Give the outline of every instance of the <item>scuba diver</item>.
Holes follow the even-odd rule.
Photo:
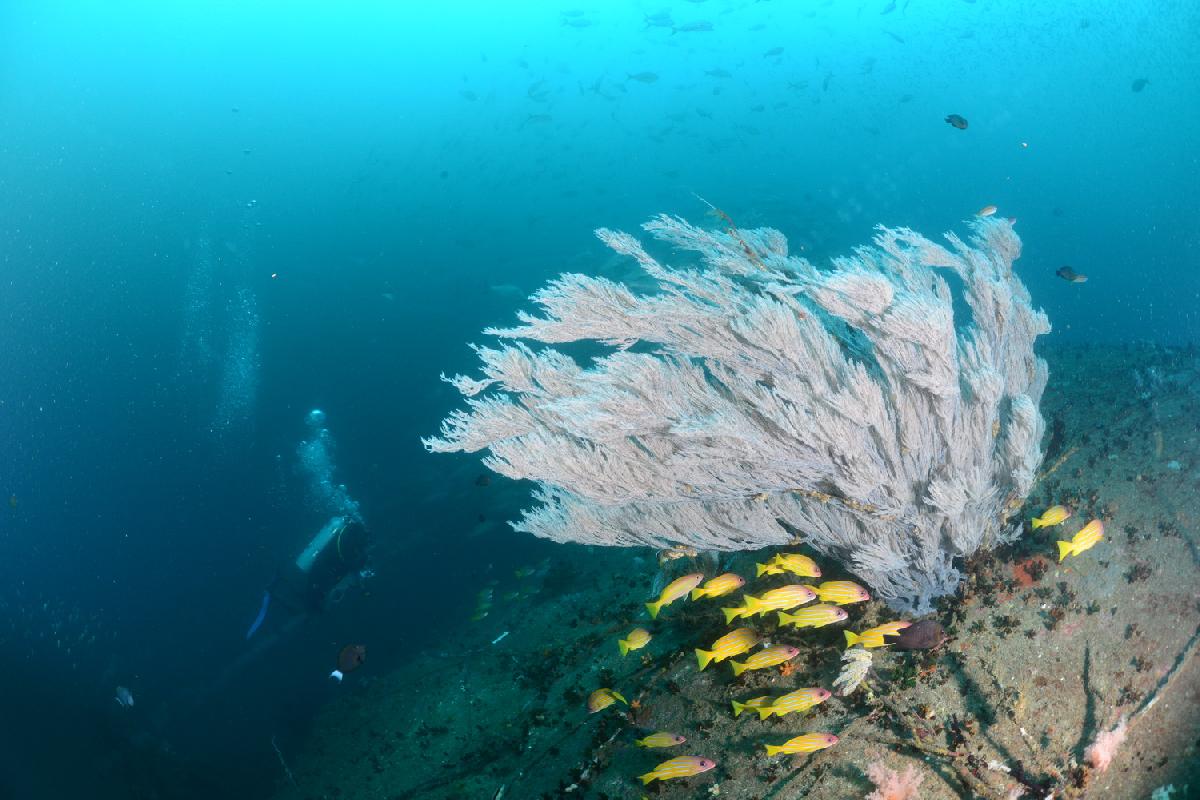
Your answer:
[[[324,610],[329,604],[338,601],[350,586],[373,575],[368,566],[369,535],[361,520],[347,516],[335,516],[322,527],[295,559],[282,569],[264,592],[259,613],[244,636],[247,640],[254,636],[264,622],[271,607],[282,608],[290,620],[284,627],[291,628],[295,623],[291,620],[301,620]]]
[[[350,588],[361,585],[375,574],[369,567],[372,539],[360,512],[358,502],[351,497],[346,487],[334,481],[333,439],[325,424],[325,412],[314,408],[305,418],[310,435],[299,443],[296,451],[301,475],[306,479],[308,508],[326,520],[299,552],[281,565],[264,591],[257,614],[244,635],[248,647],[227,663],[212,683],[197,695],[197,703],[219,692],[249,665],[292,635],[307,622],[341,600]],[[350,670],[362,663],[365,650],[354,657]],[[339,654],[339,670],[344,661]]]

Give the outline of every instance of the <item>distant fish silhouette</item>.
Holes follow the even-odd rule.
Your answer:
[[[968,120],[957,114],[950,114],[945,119],[945,121],[957,129],[962,130],[966,130],[968,127]]]
[[[365,660],[366,648],[362,645],[348,645],[340,651],[337,661],[337,667],[330,676],[340,682],[346,673],[353,671],[363,664]]]
[[[1142,91],[1149,82],[1149,80],[1145,78],[1138,78],[1133,81],[1131,85],[1131,91],[1136,93]]]
[[[1077,273],[1069,266],[1063,266],[1056,271],[1057,276],[1071,283],[1083,283],[1087,281],[1088,277],[1082,273]]]
[[[135,704],[134,699],[129,689],[123,686],[117,686],[115,693],[115,701],[124,708],[132,708]]]

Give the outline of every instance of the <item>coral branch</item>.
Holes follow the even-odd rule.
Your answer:
[[[601,229],[596,234],[615,251],[634,258],[660,291],[640,296],[621,284],[581,275],[564,275],[533,296],[542,314],[521,312],[516,326],[487,331],[511,343],[478,348],[484,375],[449,379],[468,399],[424,445],[435,452],[488,450],[484,465],[509,477],[536,481],[538,507],[526,511],[514,527],[549,539],[607,545],[739,550],[803,541],[825,555],[840,559],[897,609],[921,613],[959,583],[956,559],[1020,535],[1006,518],[1031,489],[1041,458],[1042,418],[1037,408],[1048,374],[1032,343],[1050,327],[1011,268],[1021,244],[1006,220],[974,219],[969,242],[950,233],[944,248],[907,229],[879,228],[873,244],[822,269],[788,253],[784,236],[770,229],[741,230],[714,208],[727,230],[709,231],[664,214],[643,226],[657,240],[699,256],[697,267],[667,267],[630,234]],[[519,339],[547,344],[590,341],[614,348],[585,365],[552,348],[533,350]],[[946,269],[956,274],[970,318],[958,320]]]

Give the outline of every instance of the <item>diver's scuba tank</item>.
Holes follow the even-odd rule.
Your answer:
[[[357,519],[340,516],[332,519],[318,532],[295,561],[295,567],[305,577],[311,601],[316,603],[318,608],[323,608],[338,588],[355,579],[366,568],[369,542],[365,526]]]
[[[245,636],[250,639],[263,623],[270,605],[275,601],[295,615],[305,615],[319,612],[354,580],[371,574],[366,568],[368,559],[369,535],[361,520],[347,516],[335,516],[320,529],[296,558],[282,570],[264,593],[259,613]]]

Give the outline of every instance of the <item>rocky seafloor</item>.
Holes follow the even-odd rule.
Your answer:
[[[642,606],[666,580],[687,572],[737,571],[752,592],[787,582],[784,577],[753,577],[768,552],[659,561],[653,552],[563,546],[551,561],[482,589],[495,598],[486,615],[455,632],[453,649],[425,653],[369,683],[353,684],[323,711],[301,751],[291,755],[292,782],[281,782],[277,800],[508,798],[863,798],[876,787],[867,774],[872,763],[922,777],[914,795],[895,787],[882,797],[1200,798],[1200,521],[1200,355],[1194,349],[1065,347],[1047,353],[1052,377],[1042,408],[1048,423],[1047,454],[1038,483],[1022,512],[1027,519],[1060,502],[1075,511],[1063,526],[1027,532],[1015,545],[972,559],[959,596],[944,599],[936,616],[952,638],[934,651],[874,650],[873,669],[863,688],[802,713],[761,721],[749,712],[735,719],[730,702],[810,686],[832,689],[845,645],[842,629],[860,630],[898,617],[877,601],[851,606],[848,622],[814,630],[778,630],[772,614],[753,623],[768,640],[801,648],[791,673],[777,667],[734,677],[727,663],[699,671],[694,653],[729,630],[718,609],[736,597],[676,602],[651,621]],[[716,760],[717,767],[700,775],[642,786],[637,776],[684,752]],[[839,744],[811,755],[766,757],[762,745],[817,731],[835,733]],[[1105,522],[1105,539],[1090,550],[1058,564],[1055,543],[1097,517]],[[1104,771],[1086,764],[1086,746],[1124,720],[1127,736]],[[643,750],[633,741],[657,729],[682,734],[688,742],[668,750]],[[598,687],[612,687],[629,700],[589,715],[585,699]],[[621,657],[616,641],[639,625],[654,635],[647,647]],[[818,558],[827,578],[854,578]]]

